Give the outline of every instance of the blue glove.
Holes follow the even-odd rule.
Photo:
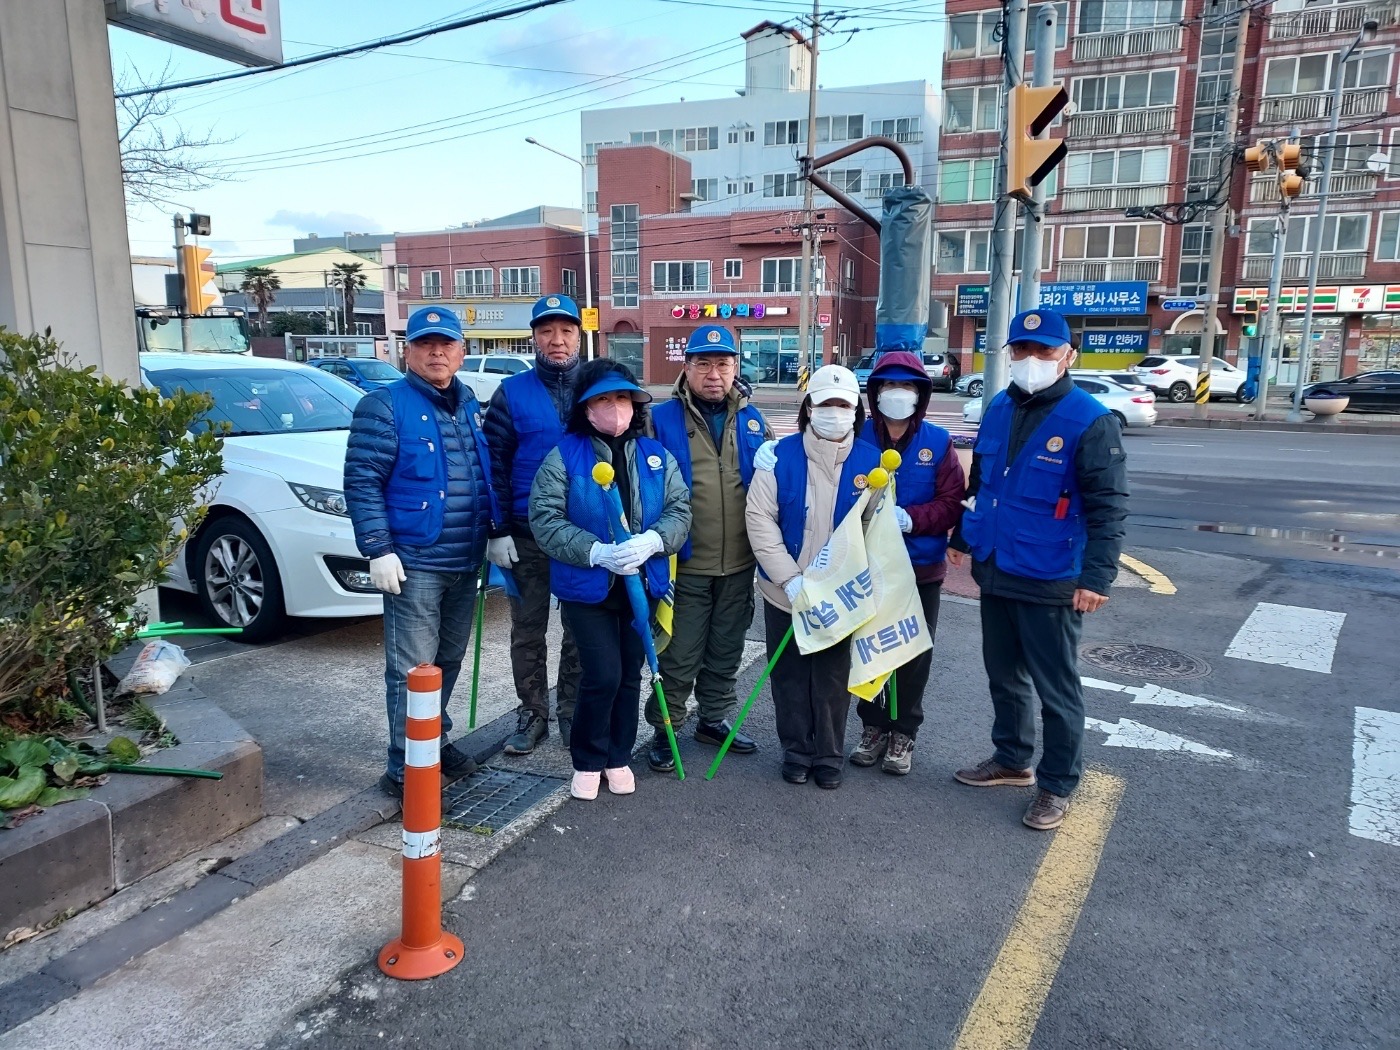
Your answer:
[[[774,471],[777,462],[776,453],[777,440],[767,440],[755,451],[753,464],[755,470]]]
[[[616,575],[634,575],[638,572],[636,565],[630,564],[623,550],[623,545],[594,542],[590,552],[590,566],[601,567]]]

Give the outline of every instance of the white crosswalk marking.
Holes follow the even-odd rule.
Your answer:
[[[925,418],[930,422],[947,430],[952,434],[975,435],[977,431],[977,425],[964,423],[959,411],[934,411],[929,412]],[[797,408],[777,408],[763,407],[762,411],[777,436],[782,437],[796,432],[796,427]]]
[[[1350,830],[1353,835],[1393,845],[1400,845],[1400,713],[1360,707],[1355,708],[1353,774],[1351,797]]]
[[[1191,753],[1213,758],[1233,758],[1232,752],[1219,749],[1125,718],[1116,723],[1093,718],[1085,718],[1086,728],[1097,730],[1106,734],[1105,746]]]
[[[1236,634],[1225,653],[1229,657],[1326,673],[1331,673],[1334,652],[1346,613],[1260,602]]]

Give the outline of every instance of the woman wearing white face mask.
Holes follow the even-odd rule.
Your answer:
[[[575,772],[571,792],[576,799],[595,799],[603,776],[613,794],[632,794],[636,782],[628,765],[637,734],[641,672],[645,652],[621,576],[641,574],[652,608],[669,588],[669,557],[684,545],[691,523],[689,492],[676,462],[660,443],[644,436],[650,395],[639,387],[625,367],[604,358],[580,365],[574,389],[574,402],[563,439],[546,457],[533,482],[529,506],[530,529],[550,561],[551,592],[560,600],[561,615],[577,642],[581,668],[570,750]],[[599,461],[612,463],[622,505],[634,537],[620,544],[613,542],[607,496],[590,473]]]
[[[797,419],[799,432],[776,443],[776,464],[765,470],[756,462],[745,514],[749,537],[758,564],[769,660],[792,623],[792,602],[803,588],[802,574],[865,489],[865,475],[879,463],[879,449],[856,437],[864,419],[856,376],[846,368],[827,364],[813,373]],[[850,646],[841,643],[805,656],[789,643],[769,678],[783,754],[782,777],[790,783],[805,784],[811,776],[821,788],[839,788],[844,760],[844,731],[851,698],[847,688]]]
[[[878,448],[898,451],[902,461],[895,478],[896,514],[913,567],[924,614],[931,637],[936,633],[941,588],[946,572],[947,537],[961,517],[965,477],[948,431],[924,420],[933,386],[917,355],[903,351],[881,353],[866,383],[871,414],[859,436]],[[883,758],[882,771],[898,776],[909,773],[914,742],[923,720],[923,695],[930,675],[933,653],[928,650],[896,671],[897,719],[891,719],[887,693],[856,706],[864,727],[860,742],[850,759],[857,766],[871,766]]]

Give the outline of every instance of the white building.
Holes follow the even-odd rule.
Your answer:
[[[584,111],[580,117],[588,212],[596,211],[596,152],[604,145],[651,143],[684,155],[692,164],[692,210],[715,214],[744,210],[799,207],[803,194],[797,157],[805,152],[810,70],[807,42],[797,31],[765,21],[743,35],[747,47],[745,85],[735,97]],[[931,83],[923,80],[818,90],[815,154],[820,157],[866,135],[885,135],[902,144],[910,155],[917,183],[931,188],[935,183],[939,112],[937,93]],[[904,183],[900,165],[888,149],[870,149],[833,164],[823,172],[831,182],[877,213],[884,190]],[[818,206],[833,206],[833,201],[818,193]]]

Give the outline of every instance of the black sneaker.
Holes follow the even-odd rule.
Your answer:
[[[700,721],[695,728],[694,737],[697,741],[718,747],[723,745],[733,727],[728,721],[712,722]],[[729,748],[730,752],[738,754],[748,754],[756,752],[758,745],[753,739],[741,732],[736,734]]]
[[[455,744],[449,743],[441,747],[440,753],[441,773],[450,780],[460,780],[478,771],[478,764],[473,758],[462,751]]]
[[[655,729],[652,743],[648,753],[648,766],[652,771],[664,773],[673,772],[675,768],[673,755],[664,729]]]
[[[404,786],[402,781],[394,780],[387,772],[379,778],[378,785],[385,794],[401,802],[403,798]]]
[[[781,776],[787,782],[793,784],[800,785],[808,783],[809,773],[808,768],[797,763],[785,762],[781,768]]]
[[[517,733],[507,739],[504,745],[504,753],[508,755],[527,755],[532,753],[535,748],[548,734],[548,721],[536,713],[527,711],[519,714],[518,719]]]
[[[816,768],[813,772],[813,776],[819,788],[834,790],[839,788],[842,782],[842,770],[832,767],[824,766]]]
[[[559,715],[557,719],[557,726],[561,744],[564,749],[569,749],[571,745],[572,717],[570,716]]]

